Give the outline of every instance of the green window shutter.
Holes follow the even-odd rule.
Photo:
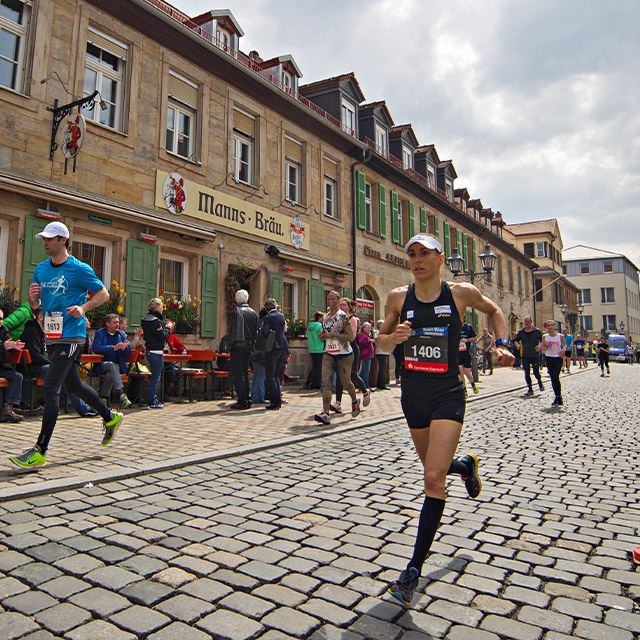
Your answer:
[[[448,264],[448,258],[451,254],[450,237],[450,226],[447,221],[443,221],[444,245],[445,259],[445,263]]]
[[[462,254],[461,237],[461,233],[459,229],[455,229],[455,241],[457,249],[459,254]]]
[[[470,270],[477,272],[476,268],[477,262],[477,256],[476,239],[472,237],[472,261],[471,265]]]
[[[158,295],[158,259],[159,249],[157,245],[129,238],[127,242],[127,262],[125,310],[130,326],[138,327],[142,318],[147,312],[147,307],[150,299]]]
[[[21,286],[21,300],[26,301],[28,296],[28,291],[29,287],[32,282],[34,272],[37,265],[48,258],[41,238],[35,238],[35,235],[43,230],[47,223],[46,220],[33,216],[25,217],[25,230],[22,281]]]
[[[219,259],[214,257],[203,255],[202,260],[201,301],[201,337],[212,338],[217,336],[218,294],[218,279]]]
[[[424,207],[420,207],[419,211],[420,229],[420,233],[428,233],[428,226],[426,209]]]
[[[282,305],[283,291],[283,275],[275,272],[269,272],[269,285],[270,293],[271,297],[275,299],[277,304]]]
[[[415,235],[415,223],[414,204],[411,200],[408,203],[408,240]]]
[[[316,312],[325,312],[326,308],[324,297],[324,286],[321,281],[313,280],[308,280],[308,321],[312,321]]]
[[[343,287],[343,297],[347,298],[352,299],[352,291],[351,287]]]
[[[473,314],[473,324],[474,330],[478,335],[479,331],[479,317],[478,315],[475,311]]]
[[[439,220],[438,216],[434,216],[434,234],[437,239],[440,239],[440,233]]]
[[[378,184],[379,208],[379,232],[381,238],[387,238],[387,229],[386,206],[386,187],[382,184]]]
[[[468,240],[467,235],[466,233],[462,233],[462,253],[464,261],[464,270],[467,271],[468,256]]]
[[[356,213],[357,227],[360,229],[366,229],[366,201],[365,178],[364,172],[360,171],[356,171]]]
[[[470,324],[471,322],[471,312],[468,308],[465,313],[465,323]]]
[[[399,207],[398,194],[393,189],[390,193],[391,211],[391,238],[392,242],[396,244],[399,243],[400,238],[399,227]]]

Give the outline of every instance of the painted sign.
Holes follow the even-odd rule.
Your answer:
[[[64,157],[68,159],[73,158],[78,154],[84,143],[86,135],[86,125],[84,117],[80,114],[72,114],[66,120],[62,134],[61,150]]]
[[[204,221],[216,226],[224,227],[256,236],[266,241],[274,241],[298,249],[309,250],[310,242],[309,231],[298,216],[291,217],[259,206],[254,203],[237,198],[185,179],[177,172],[168,173],[157,170],[155,203],[157,207],[167,209],[170,213]]]

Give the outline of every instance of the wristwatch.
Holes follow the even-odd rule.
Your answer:
[[[507,340],[502,338],[499,338],[495,340],[495,347],[507,345]]]

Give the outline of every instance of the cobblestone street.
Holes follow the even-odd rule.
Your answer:
[[[245,413],[264,437],[244,443],[248,447],[286,437],[298,441],[193,464],[166,461],[167,469],[136,474],[132,460],[153,462],[155,441],[139,437],[125,465],[131,476],[90,486],[0,501],[0,638],[91,640],[197,640],[201,639],[426,640],[434,637],[455,640],[558,640],[575,637],[591,640],[632,640],[640,635],[640,573],[632,560],[632,549],[640,544],[638,396],[640,367],[613,364],[611,377],[602,379],[595,367],[562,378],[565,409],[551,410],[551,391],[525,399],[522,388],[492,395],[484,392],[469,405],[459,453],[474,451],[479,456],[483,490],[478,500],[470,500],[459,478],[450,479],[444,518],[411,608],[404,609],[384,591],[410,557],[422,498],[422,473],[404,421],[398,418],[397,390],[375,394],[362,428],[339,431],[355,422],[345,417],[324,431],[316,429],[305,408],[304,430],[286,421],[286,409],[274,416],[271,439],[264,436],[263,413]],[[2,466],[4,496],[47,482],[76,481],[85,470],[13,475]],[[61,422],[51,447],[63,452],[77,429],[92,431],[91,457],[97,439],[95,424],[76,419],[71,428]],[[38,422],[2,438],[2,451],[31,442]],[[492,377],[509,376],[511,387],[522,384],[522,372],[504,371]],[[123,429],[113,455],[132,446]],[[187,406],[187,413],[202,411],[205,403]],[[189,425],[187,415],[177,433],[181,439]],[[63,454],[56,457],[60,471],[67,463]],[[159,438],[160,458],[168,442]],[[225,411],[221,420],[240,420]],[[325,437],[297,438],[311,432]],[[215,426],[223,434],[230,422]],[[107,469],[116,468],[107,456]]]

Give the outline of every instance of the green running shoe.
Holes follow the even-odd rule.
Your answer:
[[[476,396],[480,392],[478,387],[474,384],[473,387],[473,391]]]
[[[37,445],[25,451],[20,456],[10,456],[9,460],[16,465],[20,467],[27,468],[35,466],[44,465],[46,462],[46,455],[42,454],[39,447]]]
[[[123,420],[123,414],[119,412],[112,412],[113,417],[110,421],[106,422],[103,421],[103,427],[104,437],[101,443],[103,445],[108,445],[112,440],[115,435],[118,428]]]

